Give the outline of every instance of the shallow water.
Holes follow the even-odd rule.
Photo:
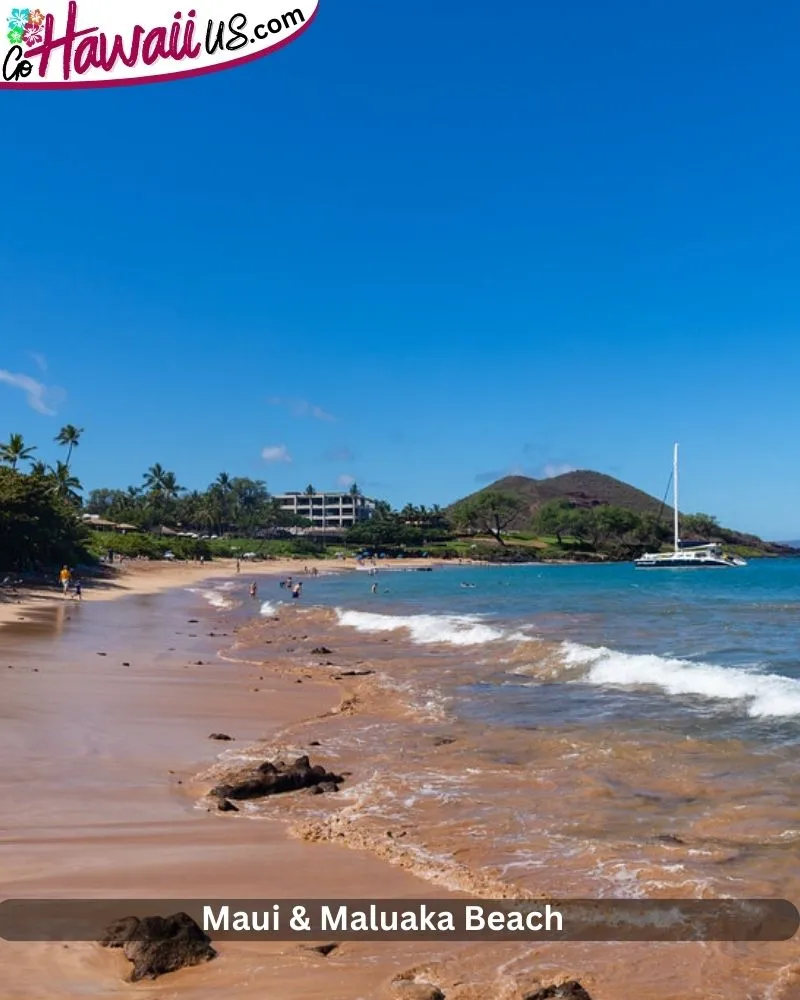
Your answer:
[[[253,761],[306,752],[310,736],[324,764],[351,774],[339,795],[247,803],[241,819],[284,818],[299,839],[353,848],[427,880],[433,897],[442,889],[490,898],[533,893],[569,897],[691,898],[772,896],[800,900],[800,809],[797,805],[800,674],[796,652],[800,580],[800,561],[754,563],[746,569],[695,574],[643,574],[627,566],[481,568],[456,567],[428,572],[379,571],[305,578],[301,601],[292,601],[276,581],[261,580],[256,602],[247,597],[248,580],[204,585],[189,596],[242,628],[230,660],[298,670],[305,676],[365,671],[338,710],[282,734],[279,742],[224,750],[198,787],[251,753]],[[589,979],[599,1000],[670,1000],[679,995],[699,1000],[787,1000],[795,994],[795,945],[790,942],[769,944],[628,945],[611,943],[583,948],[549,944],[528,948],[466,947],[452,973],[490,984],[473,995],[493,998],[508,969],[561,970]],[[333,651],[324,657],[311,654],[321,644]]]
[[[494,666],[494,672],[478,671],[480,684],[461,688],[456,710],[468,717],[517,726],[599,719],[651,726],[655,720],[693,735],[752,738],[768,743],[797,743],[800,735],[800,560],[754,560],[746,568],[699,571],[637,571],[632,565],[490,568],[456,567],[430,573],[381,571],[374,577],[362,573],[320,579],[307,589],[306,599],[338,607],[340,622],[367,635],[402,634],[419,646],[445,644],[462,646],[463,660]],[[525,638],[558,644],[543,668],[539,648]],[[369,585],[377,580],[380,592],[371,595]]]

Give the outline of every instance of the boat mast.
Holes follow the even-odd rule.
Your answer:
[[[676,554],[679,550],[679,536],[678,477],[678,444],[675,442],[674,449],[673,484],[674,488],[674,550]]]

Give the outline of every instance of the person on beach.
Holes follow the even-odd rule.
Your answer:
[[[64,564],[59,574],[59,578],[62,588],[65,599],[69,590],[72,575],[68,567]]]
[[[236,563],[236,569],[237,575],[240,571],[240,560],[237,556]]]
[[[249,591],[250,589],[250,595],[251,599],[255,599],[257,594],[257,585],[255,581],[253,581],[250,586]]]
[[[298,599],[300,596],[302,587],[302,583],[298,582],[292,589],[292,593],[293,599]]]
[[[82,587],[80,579],[76,579],[74,587],[73,599],[82,600]]]

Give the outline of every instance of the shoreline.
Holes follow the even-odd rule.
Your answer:
[[[81,576],[83,601],[111,601],[131,595],[155,594],[190,586],[196,586],[214,579],[234,580],[255,577],[287,575],[299,579],[308,579],[305,568],[317,567],[320,576],[346,572],[367,572],[359,569],[353,558],[326,562],[322,567],[317,561],[298,558],[286,558],[265,561],[241,563],[241,572],[236,572],[236,559],[219,559],[201,565],[184,562],[130,560],[121,566],[102,567],[100,573],[93,571]],[[71,597],[65,597],[56,582],[48,586],[39,582],[30,584],[24,582],[15,588],[0,588],[0,628],[13,622],[27,620],[32,613],[56,605],[78,603]],[[451,568],[448,562],[420,558],[381,560],[376,569],[388,572]],[[487,565],[477,561],[462,560],[461,565]],[[53,571],[54,582],[58,574]]]
[[[271,615],[245,617],[248,605],[213,609],[197,594],[147,589],[129,593],[99,614],[82,615],[79,606],[56,595],[40,614],[1,633],[16,648],[6,690],[5,758],[12,763],[3,786],[8,802],[18,796],[20,776],[33,777],[25,810],[12,813],[12,858],[2,868],[5,895],[98,895],[107,897],[310,898],[508,898],[517,894],[513,881],[481,868],[481,841],[471,841],[467,814],[434,798],[411,814],[392,812],[398,794],[414,797],[436,776],[459,778],[494,769],[500,801],[533,792],[542,781],[543,804],[570,800],[569,774],[549,777],[556,758],[544,733],[516,744],[510,731],[481,732],[415,699],[409,682],[419,667],[430,669],[430,652],[397,637],[364,635],[338,626],[327,609],[283,604]],[[167,976],[155,987],[180,1000],[209,1000],[218,995],[257,1000],[268,994],[278,1000],[351,1000],[394,996],[393,978],[416,975],[442,989],[448,1000],[516,1000],[540,985],[577,977],[595,1000],[663,1000],[674,995],[706,996],[695,989],[678,992],[677,978],[688,974],[672,957],[669,946],[598,945],[586,947],[346,942],[326,959],[293,943],[225,943],[214,963]],[[128,964],[94,945],[10,945],[0,942],[0,957],[14,970],[4,995],[10,1000],[29,1000],[33,982],[38,1000],[70,1000],[86,994],[71,983],[90,982],[93,995],[118,996]],[[242,757],[259,761],[285,754],[307,754],[330,770],[351,772],[338,794],[279,796],[236,813],[209,812],[205,795]],[[661,745],[614,760],[614,779],[621,787],[655,781]],[[58,646],[36,635],[48,619],[61,620]],[[587,760],[599,750],[605,772],[605,739],[581,748]],[[227,577],[204,566],[202,578],[168,585],[235,577],[235,565]],[[658,779],[655,789],[669,808],[676,791]],[[85,790],[70,776],[79,759],[86,761]],[[608,793],[604,785],[584,808],[601,810]],[[236,737],[229,743],[209,743],[209,733],[222,731]],[[565,731],[558,739],[576,749],[576,732]],[[449,823],[456,835],[429,839]],[[55,721],[70,725],[65,735],[53,731]],[[669,842],[661,851],[692,853]],[[460,657],[453,649],[444,651],[450,666]],[[28,722],[15,730],[15,712]],[[636,791],[629,803],[643,810]],[[392,784],[408,775],[413,785]],[[578,783],[573,798],[587,793]]]
[[[111,605],[103,659],[87,656],[95,639],[77,643],[83,652],[54,661],[41,658],[42,639],[18,634],[42,623],[26,622],[6,633],[14,643],[4,650],[14,666],[5,682],[7,720],[0,735],[5,757],[20,770],[39,775],[24,814],[16,813],[8,825],[0,871],[3,898],[226,898],[351,898],[379,896],[422,899],[430,893],[428,883],[363,851],[343,853],[337,844],[315,844],[287,835],[283,801],[277,801],[275,821],[258,822],[208,812],[197,804],[194,777],[199,767],[213,767],[223,749],[262,746],[289,731],[320,725],[338,710],[346,686],[302,671],[300,679],[268,664],[222,660],[219,639],[235,637],[232,613],[208,608],[195,598],[183,599],[194,610],[198,631],[186,637],[201,640],[158,654],[153,634],[136,643],[128,637],[112,649],[108,639],[132,619],[141,594],[130,594],[129,600]],[[214,962],[168,975],[157,986],[196,1000],[218,996],[296,998],[349,1000],[370,984],[370,996],[386,988],[386,977],[417,964],[422,955],[439,956],[442,946],[411,944],[392,949],[354,942],[341,946],[331,960],[294,943],[230,943]],[[93,944],[28,944],[0,941],[6,999],[85,997],[83,982],[89,976],[93,995],[116,996],[129,967],[124,959]],[[65,734],[51,734],[41,747],[42,721],[79,704],[85,709],[87,701],[105,705],[104,716],[87,730],[85,721],[65,719]],[[63,782],[80,757],[91,764],[75,787],[67,788]],[[181,619],[171,613],[158,639],[168,641]],[[209,734],[220,730],[236,737],[230,744],[209,741]],[[0,782],[8,797],[17,793],[14,774]],[[335,969],[340,988],[332,992],[330,976]],[[101,797],[92,791],[99,781],[106,790]],[[254,988],[243,988],[243,968]],[[192,661],[198,653],[212,659]]]

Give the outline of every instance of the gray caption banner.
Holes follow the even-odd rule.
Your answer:
[[[214,941],[237,940],[307,941],[338,940],[386,941],[399,940],[506,941],[730,941],[770,942],[790,940],[800,928],[800,914],[794,904],[784,899],[691,900],[679,899],[466,900],[302,900],[279,899],[69,900],[13,899],[0,902],[0,937],[10,941],[95,941],[103,938],[109,925],[123,918],[189,914]]]

